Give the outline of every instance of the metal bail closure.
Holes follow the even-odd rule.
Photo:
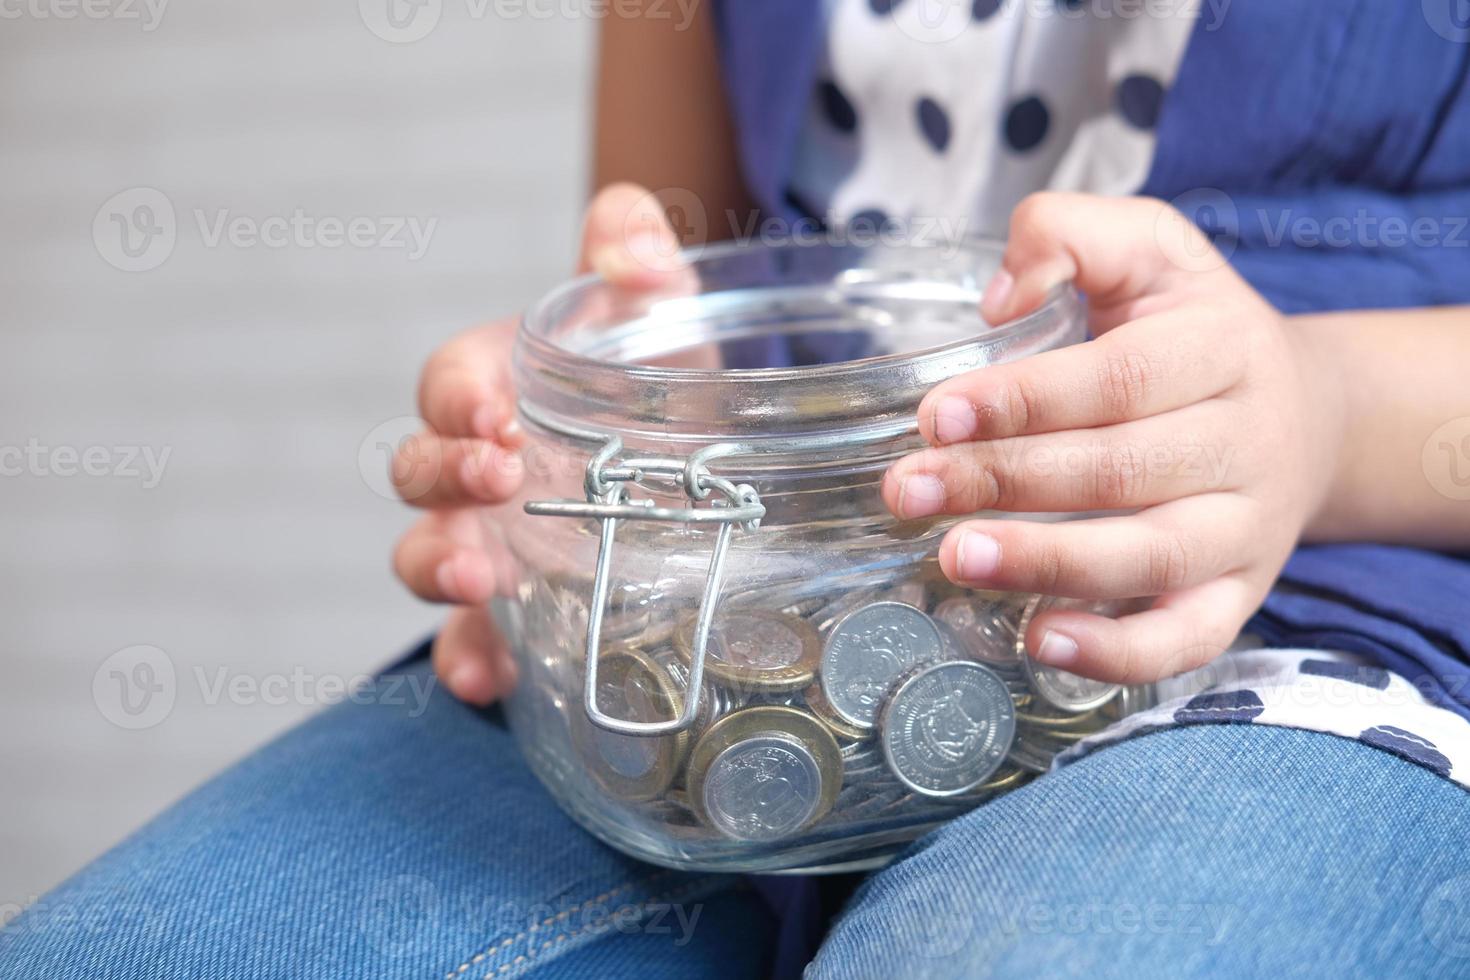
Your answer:
[[[587,635],[584,708],[591,722],[606,731],[635,736],[657,736],[683,731],[693,724],[698,711],[710,630],[722,586],[729,542],[735,525],[747,531],[755,531],[766,511],[753,487],[710,474],[706,462],[742,449],[734,443],[713,444],[686,457],[655,456],[626,459],[612,465],[623,446],[620,438],[612,435],[588,463],[585,480],[586,500],[528,501],[523,509],[530,515],[591,518],[602,522]],[[597,706],[597,678],[600,638],[609,588],[609,575],[617,522],[624,519],[719,525],[698,613],[686,694],[680,717],[668,721],[642,722],[612,718]],[[679,486],[691,503],[683,508],[659,507],[650,499],[627,499],[628,484],[643,486],[652,481]],[[721,495],[706,508],[694,507],[714,491]]]

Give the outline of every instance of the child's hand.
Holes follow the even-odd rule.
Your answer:
[[[462,333],[438,350],[426,364],[420,381],[419,406],[427,430],[401,446],[391,468],[394,483],[405,501],[428,511],[400,540],[393,557],[395,572],[411,590],[426,600],[456,604],[434,642],[433,661],[438,676],[459,698],[482,705],[508,692],[515,680],[514,667],[506,643],[487,614],[484,603],[507,584],[508,575],[491,560],[483,535],[479,507],[504,501],[518,490],[524,474],[518,452],[524,439],[515,421],[515,395],[510,382],[511,352],[519,318],[509,318]],[[672,265],[679,243],[655,197],[641,188],[622,183],[603,189],[588,207],[579,268],[596,270],[608,281],[634,292],[663,287],[678,270]]]
[[[1014,214],[1004,266],[984,294],[982,312],[991,323],[1004,323],[1036,308],[1055,285],[1070,279],[1087,295],[1095,341],[954,377],[929,393],[918,410],[919,429],[932,447],[894,463],[881,488],[888,507],[901,518],[989,511],[1124,511],[1067,524],[991,518],[966,521],[947,533],[939,556],[947,577],[965,586],[1089,598],[1158,597],[1150,609],[1115,620],[1076,611],[1053,611],[1035,618],[1025,640],[1033,657],[1096,678],[1130,682],[1154,679],[1199,666],[1226,648],[1266,593],[1331,482],[1341,436],[1340,396],[1283,316],[1241,279],[1187,219],[1159,201],[1041,193],[1024,200]]]

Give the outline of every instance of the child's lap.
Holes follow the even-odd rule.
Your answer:
[[[759,976],[774,941],[773,922],[755,894],[735,878],[663,871],[629,859],[595,842],[560,812],[519,758],[504,727],[435,690],[422,712],[414,702],[341,705],[295,730],[211,782],[39,903],[0,935],[0,972],[7,976],[326,975],[504,977],[520,975]],[[1184,971],[1235,964],[1250,973],[1303,964],[1313,973],[1340,964],[1416,972],[1448,967],[1450,954],[1470,954],[1470,933],[1457,943],[1458,900],[1470,900],[1469,860],[1461,845],[1470,829],[1464,791],[1427,771],[1355,742],[1290,729],[1210,726],[1159,732],[1099,751],[932,834],[902,861],[872,877],[835,928],[817,962],[817,975],[981,972]],[[421,661],[404,669],[425,679]]]

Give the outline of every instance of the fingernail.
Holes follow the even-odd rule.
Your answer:
[[[1001,553],[999,542],[990,536],[978,532],[966,531],[960,537],[956,552],[956,566],[959,577],[968,581],[977,581],[987,579],[996,573],[1000,565]]]
[[[593,269],[607,281],[614,284],[640,280],[652,272],[665,272],[676,266],[677,244],[653,232],[640,232],[629,237],[620,245],[610,244],[599,247],[590,255],[590,263]]]
[[[917,518],[931,516],[941,512],[946,496],[943,484],[938,478],[930,474],[915,474],[902,479],[899,492],[898,507],[899,515],[904,518]]]
[[[1047,630],[1035,655],[1036,659],[1048,665],[1065,669],[1071,668],[1078,660],[1078,646],[1072,638],[1052,630]]]
[[[495,431],[500,442],[507,446],[516,446],[524,436],[524,430],[516,417],[513,415],[501,423]]]
[[[1013,291],[1015,283],[1013,276],[1004,268],[1000,268],[982,294],[982,311],[993,325],[998,325],[1003,318],[1007,303]]]
[[[968,399],[956,396],[944,396],[937,404],[934,413],[934,430],[936,441],[941,444],[955,443],[973,438],[977,429],[977,418],[973,406]]]

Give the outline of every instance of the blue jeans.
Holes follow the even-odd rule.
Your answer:
[[[765,904],[740,877],[672,872],[641,864],[599,844],[564,817],[527,769],[495,713],[477,713],[436,689],[425,705],[405,697],[339,704],[210,782],[27,911],[0,934],[0,976],[7,978],[295,977],[757,977],[769,972],[776,925]],[[1470,810],[1464,790],[1416,766],[1356,742],[1286,729],[1214,725],[1155,733],[1105,749],[967,815],[917,843],[902,860],[868,878],[839,917],[808,972],[814,977],[1131,975],[1467,975],[1470,966]],[[429,667],[417,661],[402,670],[423,684]]]

